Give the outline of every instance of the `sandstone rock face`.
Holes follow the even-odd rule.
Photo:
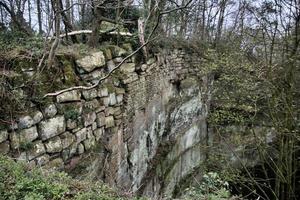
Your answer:
[[[90,72],[97,68],[97,67],[101,67],[105,65],[105,59],[104,55],[102,51],[100,51],[98,52],[93,53],[89,56],[83,57],[82,59],[78,60],[76,60],[77,65],[81,68],[85,70],[86,72]]]
[[[62,133],[66,130],[66,125],[65,121],[64,116],[57,116],[57,117],[46,120],[41,122],[38,127],[41,139],[44,140],[46,140],[53,137],[58,135]]]

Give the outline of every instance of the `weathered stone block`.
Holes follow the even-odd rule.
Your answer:
[[[118,94],[116,98],[117,102],[118,103],[122,103],[123,99],[123,94]]]
[[[92,129],[93,131],[97,129],[97,123],[95,121],[92,125]]]
[[[85,109],[94,110],[98,108],[99,106],[100,108],[100,104],[98,100],[96,99],[91,100],[93,101],[89,101],[85,102],[84,107]]]
[[[1,130],[0,133],[0,143],[1,143],[7,140],[8,138],[8,134],[7,130]]]
[[[112,60],[116,63],[121,63],[123,59],[122,57],[117,57]]]
[[[85,150],[89,150],[90,149],[94,146],[95,146],[95,138],[91,138],[89,139],[88,139],[84,141],[83,142],[85,149]]]
[[[105,113],[103,112],[101,112],[97,114],[96,122],[98,127],[101,127],[105,125]]]
[[[133,73],[135,70],[135,63],[123,63],[121,67],[120,66],[121,71],[123,71],[125,73]]]
[[[73,134],[69,132],[66,132],[60,135],[62,146],[63,149],[66,149],[67,148],[76,141],[76,138],[74,134],[73,136]]]
[[[108,68],[109,72],[113,70],[116,66],[114,62],[111,60],[110,60],[106,63]]]
[[[108,107],[110,102],[110,98],[108,97],[103,97],[105,98],[101,98],[103,102],[103,105],[106,107]]]
[[[36,112],[35,112],[33,116],[33,120],[34,124],[36,124],[40,122],[43,118],[43,116],[42,112],[38,111]]]
[[[79,154],[83,154],[84,152],[84,145],[81,143],[80,143],[77,148],[77,153]]]
[[[92,113],[87,113],[83,114],[84,126],[86,127],[94,123],[92,122],[95,122],[96,118],[96,113],[94,112],[90,112]]]
[[[116,94],[125,94],[125,89],[123,88],[116,88]]]
[[[102,136],[103,132],[103,128],[99,128],[95,130],[94,129],[94,133],[93,131],[96,141],[99,141]]]
[[[105,65],[105,59],[104,55],[102,51],[97,52],[91,54],[91,55],[81,58],[83,59],[76,60],[77,65],[81,68],[85,70],[86,72],[90,72],[94,70],[95,68],[100,67]]]
[[[10,146],[9,141],[4,142],[0,143],[0,154],[4,154],[4,155],[8,153],[10,150]]]
[[[40,135],[42,140],[46,140],[50,138],[58,135],[62,133],[66,130],[66,125],[65,121],[64,116],[57,116],[57,117],[46,120],[39,123],[38,128]]]
[[[31,127],[34,123],[33,119],[31,118],[33,117],[28,116],[24,116],[20,118],[18,124],[18,128],[21,129],[27,128]]]
[[[50,104],[52,105],[49,105],[45,108],[44,113],[45,117],[48,118],[54,117],[57,113],[57,109],[55,105],[54,104]]]
[[[27,156],[28,160],[32,160],[37,157],[45,153],[46,151],[43,143],[41,143],[43,142],[39,140],[35,142],[34,142],[31,149],[27,151]]]
[[[11,144],[13,149],[15,149],[19,148],[21,144],[26,144],[31,142],[37,138],[38,138],[38,134],[36,126],[33,126],[33,127],[26,129],[22,129],[21,131],[17,132],[12,132],[10,135]]]
[[[97,89],[93,89],[89,90],[86,90],[82,91],[82,96],[83,94],[84,99],[89,100],[91,100],[97,97],[98,96],[98,92]]]
[[[108,128],[114,127],[115,125],[113,116],[109,116],[105,118],[105,127]]]
[[[109,96],[109,105],[115,105],[117,102],[115,93],[110,93]]]
[[[54,153],[61,152],[63,148],[61,147],[63,147],[62,144],[60,137],[56,136],[58,137],[55,137],[49,140],[45,143],[46,149],[47,152],[50,153]]]
[[[88,129],[84,128],[75,133],[76,138],[76,142],[77,144],[81,142],[86,139],[87,134],[87,130]]]
[[[100,88],[98,91],[98,96],[101,97],[107,97],[108,95],[108,88],[104,87],[105,88]]]
[[[77,90],[71,90],[73,91],[66,92],[61,94],[56,97],[58,103],[68,102],[75,101],[80,101],[81,93]]]

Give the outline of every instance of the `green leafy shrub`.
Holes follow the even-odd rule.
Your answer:
[[[117,200],[134,199],[138,200],[140,198],[131,198],[123,197],[106,185],[100,182],[84,181],[73,179],[65,173],[62,172],[50,171],[40,168],[29,169],[25,163],[16,162],[10,158],[0,155],[0,200],[4,199],[13,200],[58,200],[63,199],[84,200],[88,199],[93,200]]]
[[[222,180],[220,176],[215,172],[207,172],[209,173],[203,175],[203,181],[196,186],[187,189],[183,198],[183,199],[188,200],[223,200],[230,199],[231,195],[229,189],[229,185],[227,181]]]

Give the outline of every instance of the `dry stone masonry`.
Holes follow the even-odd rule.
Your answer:
[[[24,116],[20,116],[8,129],[0,131],[0,152],[28,162],[32,165],[44,166],[59,169],[71,169],[77,166],[85,155],[92,151],[101,149],[101,152],[90,165],[94,167],[92,174],[112,185],[152,197],[157,197],[163,195],[171,195],[184,178],[193,172],[206,157],[200,147],[207,139],[207,128],[206,119],[209,107],[212,78],[201,73],[201,59],[196,55],[188,55],[182,50],[176,49],[158,54],[145,63],[137,64],[133,62],[134,58],[126,61],[118,71],[94,89],[81,91],[75,90],[60,94],[53,101],[43,108]],[[90,85],[94,83],[114,68],[130,51],[112,45],[110,48],[102,51],[94,52],[75,61],[74,69],[79,79]],[[100,170],[95,172],[95,167]]]

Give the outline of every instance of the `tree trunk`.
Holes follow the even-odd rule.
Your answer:
[[[43,34],[42,24],[42,20],[41,7],[41,1],[39,0],[37,0],[36,5],[37,3],[37,14],[38,22],[39,34]]]

